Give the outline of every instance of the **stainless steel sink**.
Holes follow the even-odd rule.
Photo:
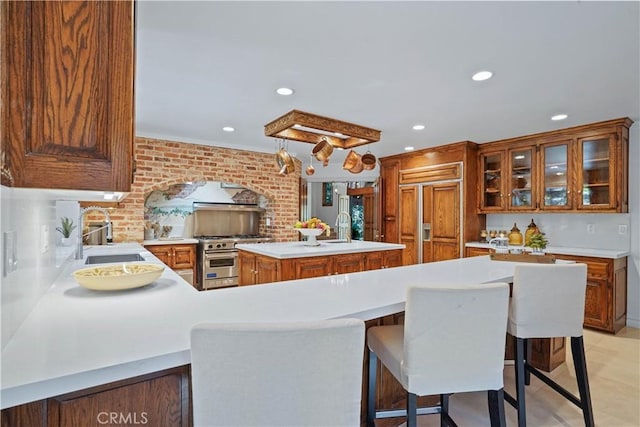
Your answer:
[[[335,244],[346,243],[350,243],[349,241],[345,240],[335,240],[331,241],[327,241],[322,243]]]
[[[140,254],[136,253],[130,254],[120,254],[104,255],[100,255],[88,256],[86,260],[85,264],[97,264],[108,263],[123,262],[140,261],[144,261],[144,258]]]

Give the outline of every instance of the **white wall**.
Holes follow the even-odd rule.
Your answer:
[[[628,290],[627,295],[628,299],[627,310],[627,325],[640,328],[640,171],[640,124],[637,117],[636,121],[630,130],[629,169],[629,193],[630,231],[630,244],[631,254],[628,260]]]
[[[49,288],[60,272],[60,267],[56,267],[56,253],[59,248],[55,228],[58,224],[55,201],[51,192],[31,189],[15,189],[1,186],[1,222],[0,247],[5,247],[6,233],[15,231],[17,235],[17,270],[10,272],[6,271],[3,264],[1,268],[2,329],[2,347],[4,347],[42,295]],[[43,233],[43,228],[48,229],[48,233]],[[46,246],[46,251],[41,250]]]

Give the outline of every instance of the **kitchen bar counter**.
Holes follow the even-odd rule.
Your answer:
[[[168,267],[157,281],[143,288],[116,292],[97,292],[81,288],[70,276],[74,270],[84,267],[83,260],[69,260],[61,275],[38,303],[2,351],[2,409],[45,398],[184,365],[190,363],[189,338],[191,326],[203,322],[235,322],[295,321],[350,317],[368,320],[403,311],[407,286],[418,284],[432,284],[436,286],[453,286],[472,283],[510,281],[516,263],[492,261],[487,256],[425,264],[236,288],[229,288],[206,292],[198,292]],[[137,244],[96,247],[85,251],[85,256],[113,253],[139,253],[148,261],[159,262],[153,255]]]
[[[404,249],[406,245],[387,243],[353,240],[349,242],[338,240],[320,240],[318,246],[307,246],[305,241],[288,242],[251,244],[240,244],[236,245],[237,249],[262,255],[277,259],[283,259],[298,258],[368,252]]]
[[[550,254],[582,256],[599,258],[616,259],[622,258],[630,255],[630,250],[610,250],[587,248],[579,248],[555,246],[548,246],[545,250],[545,252]],[[464,246],[469,247],[489,249],[494,247],[488,243],[480,242],[468,242]],[[522,249],[526,250],[531,248],[519,246],[514,246],[510,245],[509,249]]]

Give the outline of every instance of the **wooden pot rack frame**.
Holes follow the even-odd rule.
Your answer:
[[[266,136],[315,144],[326,138],[333,147],[346,149],[376,142],[380,140],[381,131],[355,124],[297,110],[293,110],[265,125],[264,131]],[[319,132],[339,133],[344,136],[337,136]]]

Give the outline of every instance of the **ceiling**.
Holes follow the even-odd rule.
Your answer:
[[[141,1],[137,3],[136,135],[274,153],[277,141],[264,135],[264,125],[294,108],[381,130],[381,141],[357,149],[380,156],[401,153],[406,145],[418,149],[465,140],[479,143],[627,116],[640,121],[640,2],[280,2],[227,2]],[[288,150],[305,161],[313,145],[292,142]],[[484,83],[470,80],[473,73],[487,69],[495,75]],[[293,87],[295,94],[286,97],[275,94],[278,87]],[[553,123],[551,115],[566,112],[568,119]],[[412,130],[413,124],[424,124],[423,131]],[[223,132],[223,126],[234,126],[235,132]]]

